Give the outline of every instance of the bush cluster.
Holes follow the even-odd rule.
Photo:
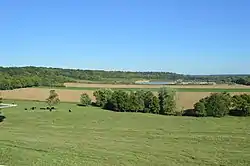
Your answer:
[[[93,96],[94,95],[96,99],[96,106],[102,107],[102,108],[114,111],[121,112],[135,112],[150,113],[157,114],[170,115],[174,115],[175,113],[176,108],[175,99],[175,91],[169,89],[163,88],[161,88],[158,96],[154,95],[151,91],[147,91],[141,90],[133,92],[129,92],[122,90],[114,90],[114,91],[110,89],[100,89],[94,92]]]
[[[250,114],[250,95],[244,94],[231,96],[229,93],[214,93],[209,96],[200,100],[194,106],[193,116],[206,117],[204,116],[222,117],[227,115],[238,116],[249,116]]]
[[[81,106],[89,106],[91,103],[91,99],[87,93],[82,93],[84,94],[81,94],[80,100],[80,104],[77,105]]]

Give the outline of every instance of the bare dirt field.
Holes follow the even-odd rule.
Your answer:
[[[132,84],[134,85],[116,84],[95,84],[77,83],[65,83],[64,85],[67,87],[78,87],[95,88],[159,88],[164,86],[162,85],[138,85]],[[250,88],[250,86],[237,85],[233,85],[221,84],[219,85],[164,85],[165,87],[180,88],[224,88],[228,89],[241,88]]]
[[[0,91],[1,92],[4,99],[8,99],[27,100],[34,100],[45,101],[49,94],[50,89],[48,88],[25,88],[23,89],[18,89],[12,90]],[[193,107],[193,104],[203,97],[207,96],[211,93],[209,92],[177,92],[177,103],[179,107],[183,107],[184,109],[188,109]],[[93,91],[89,90],[73,90],[57,89],[56,91],[59,95],[61,101],[66,102],[79,102],[80,96],[83,93],[87,93],[92,98],[93,102],[95,99],[93,95]],[[239,92],[233,92],[235,93],[230,93],[233,94],[239,94]]]

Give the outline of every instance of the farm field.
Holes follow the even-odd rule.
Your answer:
[[[3,98],[7,99],[28,100],[34,100],[45,101],[49,94],[50,89],[56,89],[56,90],[59,95],[61,101],[68,102],[79,102],[80,96],[83,93],[87,93],[91,98],[94,102],[95,99],[93,95],[94,90],[99,89],[97,88],[92,88],[86,87],[88,88],[80,87],[76,87],[56,88],[52,88],[45,87],[41,88],[28,88],[18,89],[12,90],[0,91],[3,97]],[[193,89],[188,89],[189,91],[179,91],[177,88],[177,101],[178,107],[186,109],[189,109],[193,107],[194,103],[195,103],[202,98],[208,96],[212,92],[224,92],[225,89],[222,90],[218,88],[210,89],[211,88],[201,89],[195,88],[196,91],[191,91]],[[234,88],[236,89],[228,89],[228,91],[226,91],[232,93],[230,94],[250,93],[250,88],[248,89],[239,89]],[[153,91],[157,93],[158,88]],[[140,90],[138,89],[131,89],[134,90]],[[152,89],[148,89],[146,90],[150,90]],[[128,87],[127,90],[129,90]]]
[[[199,87],[201,88],[186,87],[180,88],[182,87],[173,87],[169,86],[169,87],[174,89],[178,92],[250,92],[250,88],[211,88],[203,87],[205,88]],[[55,87],[52,89],[58,89],[75,90],[90,90],[94,91],[98,89],[107,88],[105,87]],[[131,91],[142,90],[149,90],[154,92],[158,92],[160,87],[158,88],[148,88],[144,87],[140,88],[127,88],[123,87],[125,88],[112,88],[110,89],[123,90]],[[47,87],[40,87],[43,88],[49,88]],[[168,86],[163,86],[166,87]]]
[[[24,110],[24,108],[30,108],[31,106],[44,107],[46,103],[40,102],[17,101],[18,106],[2,110],[6,118],[4,122],[0,123],[0,163],[7,165],[51,165],[55,166],[68,165],[131,165],[188,165],[192,166],[197,165],[250,165],[250,117],[242,118],[233,117],[215,118],[172,117],[148,114],[134,113],[119,113],[108,111],[93,107],[79,107],[75,104],[65,103],[61,103],[58,107],[57,111],[53,112],[36,110]],[[73,111],[71,113],[67,112],[69,108]]]
[[[131,89],[143,89],[141,88],[153,89],[162,87],[164,86],[162,85],[149,85],[127,84],[129,85],[121,84],[95,84],[77,83],[65,83],[64,85],[69,88],[69,87],[74,88],[72,87],[85,88],[113,88],[126,89],[124,88]],[[250,89],[250,86],[236,85],[219,84],[217,85],[165,85],[164,87],[169,87],[179,89],[190,89],[188,88],[195,89],[233,89],[246,89],[244,90]]]

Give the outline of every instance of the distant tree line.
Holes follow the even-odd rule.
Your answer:
[[[232,82],[236,82],[234,83],[244,85],[250,86],[250,77],[244,77],[236,79]]]
[[[116,71],[90,70],[82,70],[54,68],[36,67],[29,66],[31,67],[0,67],[0,90],[4,90],[11,89],[31,87],[42,86],[49,86],[53,87],[60,86],[64,86],[63,83],[68,82],[76,82],[82,80],[95,81],[99,81],[103,83],[132,83],[136,80],[143,79],[150,80],[154,80],[175,81],[180,79],[184,81],[211,81],[219,83],[234,83],[246,85],[250,85],[250,76],[242,75],[223,75],[197,76],[179,74],[168,72],[138,72]]]
[[[74,80],[72,78],[68,78],[61,75],[57,72],[46,68],[28,67],[20,67],[6,68],[0,67],[0,90],[9,90],[13,89],[30,87],[45,86],[52,86],[50,87],[63,86],[64,81],[65,82]]]

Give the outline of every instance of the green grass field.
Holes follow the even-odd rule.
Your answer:
[[[224,88],[173,88],[178,92],[250,92],[250,88],[232,88],[228,89]],[[101,88],[89,87],[53,87],[53,89],[60,89],[77,90],[96,90]],[[133,91],[142,90],[159,91],[159,88],[114,88],[112,89],[121,90]],[[39,87],[42,88],[51,88],[49,87]]]
[[[78,107],[74,104],[65,103],[61,103],[58,110],[53,112],[37,110],[32,112],[31,110],[25,111],[24,108],[34,106],[41,107],[46,105],[41,102],[35,102],[17,101],[18,107],[3,109],[2,111],[7,118],[0,125],[0,165],[4,164],[8,166],[46,165],[57,166],[91,165],[109,166],[116,165],[120,166],[125,165],[136,165],[147,166],[152,165],[163,166],[170,165],[168,166],[183,165],[187,166],[204,165],[218,165],[223,166],[238,165],[250,165],[250,117],[246,118],[242,117],[206,118],[180,117],[172,117],[148,114],[134,113],[118,113],[104,110],[92,107]],[[67,109],[73,109],[70,114]]]

